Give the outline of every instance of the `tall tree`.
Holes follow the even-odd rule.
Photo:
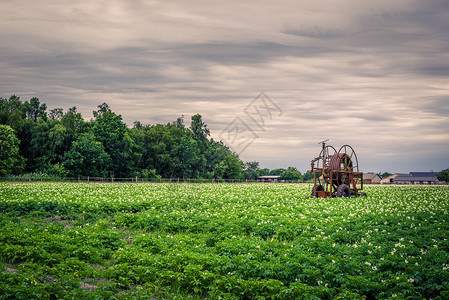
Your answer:
[[[105,151],[101,142],[96,141],[94,135],[91,133],[83,133],[73,143],[69,152],[66,152],[63,159],[63,166],[69,171],[69,175],[74,177],[79,176],[98,176],[105,177],[110,166],[111,160],[109,155]]]
[[[184,135],[181,140],[180,149],[181,159],[180,164],[181,162],[182,177],[191,178],[199,178],[201,170],[201,166],[204,162],[204,157],[200,155],[200,153],[197,141],[188,135]]]
[[[61,124],[65,127],[66,131],[64,146],[65,151],[69,150],[73,142],[80,134],[88,131],[88,126],[82,117],[81,113],[77,112],[76,106],[72,106],[74,107],[69,108],[67,112],[62,116],[61,120]]]
[[[61,118],[61,123],[63,124],[70,136],[75,136],[84,132],[86,128],[86,124],[80,112],[78,114],[76,106],[73,107],[69,108],[69,109]]]
[[[39,98],[35,97],[31,98],[29,102],[25,102],[26,114],[26,115],[28,119],[33,121],[37,121],[39,117],[44,118],[42,119],[47,119],[46,108],[46,104],[40,104],[40,102]]]
[[[93,127],[92,129],[96,139],[102,143],[105,149],[106,153],[108,153],[111,158],[111,175],[114,177],[124,177],[131,176],[135,168],[134,168],[138,153],[136,151],[136,146],[129,134],[129,130],[126,126],[126,124],[122,122],[122,117],[109,110],[97,114],[98,117],[93,122]]]
[[[226,155],[224,159],[221,164],[223,168],[223,173],[222,178],[229,179],[238,179],[241,177],[242,173],[243,162],[240,160],[236,154],[229,151]]]
[[[10,126],[6,125],[0,125],[0,176],[4,176],[13,173],[19,173],[23,169],[24,165],[24,159],[19,154],[19,141],[15,135],[14,130]]]
[[[68,150],[65,146],[65,142],[67,138],[67,131],[65,127],[61,123],[57,123],[50,127],[48,138],[48,144],[50,163],[56,163],[61,162],[65,152]]]
[[[191,117],[191,124],[190,128],[191,136],[196,142],[198,150],[198,164],[195,174],[196,177],[205,177],[208,172],[210,173],[213,166],[207,163],[211,161],[211,157],[206,157],[211,154],[210,149],[211,144],[209,140],[210,132],[205,122],[203,122],[202,117],[199,113]]]
[[[62,108],[53,108],[55,109],[51,109],[48,115],[49,119],[52,120],[61,120],[64,114]]]
[[[201,144],[199,145],[204,147],[207,142],[209,135],[210,137],[210,132],[205,122],[202,121],[202,116],[199,114],[195,114],[197,115],[192,116],[191,120],[192,120],[190,129],[193,135],[193,138]],[[201,149],[204,150],[206,149]]]
[[[222,178],[222,171],[219,165],[226,155],[229,150],[220,142],[220,143],[211,140],[201,145],[198,141],[197,146],[199,154],[199,158],[203,161],[198,167],[200,175],[199,176],[210,179],[211,178]],[[188,136],[193,139],[192,135]],[[203,153],[200,152],[203,151]]]
[[[246,162],[244,165],[243,169],[243,173],[244,179],[248,179],[253,180],[257,179],[259,175],[259,162],[255,161],[251,161],[253,162]]]
[[[106,103],[105,102],[99,105],[98,104],[98,109],[95,111],[93,111],[93,115],[96,119],[101,117],[104,113],[108,112],[112,112],[110,106]]]
[[[25,123],[26,113],[26,109],[24,105],[17,96],[14,95],[7,99],[0,98],[0,124],[7,125],[14,129],[17,134],[20,134]]]
[[[49,164],[48,139],[49,129],[49,125],[46,121],[40,118],[36,121],[28,119],[22,131],[21,140],[23,145],[22,154],[26,159],[27,161],[26,171],[33,172],[44,172]]]
[[[182,124],[182,118],[178,118],[176,122],[166,124],[166,125],[159,124],[151,126],[152,125],[143,125],[139,122],[135,122],[134,127],[131,131],[131,135],[135,142],[141,155],[141,159],[139,160],[138,167],[143,170],[149,170],[153,169],[157,170],[157,174],[165,178],[174,177],[183,177],[182,171],[180,147],[181,141],[184,136],[189,133]]]

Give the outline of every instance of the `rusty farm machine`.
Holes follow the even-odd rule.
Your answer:
[[[333,197],[367,196],[365,193],[360,192],[363,188],[363,173],[358,171],[358,161],[356,153],[351,146],[347,145],[342,146],[338,151],[331,145],[326,145],[327,140],[320,142],[322,145],[322,149],[318,157],[317,157],[311,161],[311,170],[308,172],[312,172],[314,176],[313,181],[312,197],[318,197],[322,198]]]

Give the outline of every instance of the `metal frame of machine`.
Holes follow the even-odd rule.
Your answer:
[[[363,189],[363,173],[358,171],[358,161],[357,156],[353,148],[348,145],[343,145],[338,151],[332,146],[326,144],[327,140],[318,143],[323,145],[319,156],[311,161],[311,171],[314,175],[314,185],[312,191],[312,197],[318,197],[322,198],[333,197],[339,197],[364,196],[367,194],[359,192]]]

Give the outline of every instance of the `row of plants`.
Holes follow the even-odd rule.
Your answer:
[[[309,197],[311,186],[307,184],[106,184],[42,183],[24,184],[0,183],[0,299],[74,298],[132,298],[143,297],[161,299],[316,299],[446,299],[449,295],[449,186],[370,186],[366,188],[368,197],[319,199]]]

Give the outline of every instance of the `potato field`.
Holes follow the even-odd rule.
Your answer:
[[[0,299],[295,299],[449,299],[449,186],[366,186],[367,197],[322,199],[310,197],[312,186],[308,184],[240,183],[231,184],[117,183],[0,183]]]

